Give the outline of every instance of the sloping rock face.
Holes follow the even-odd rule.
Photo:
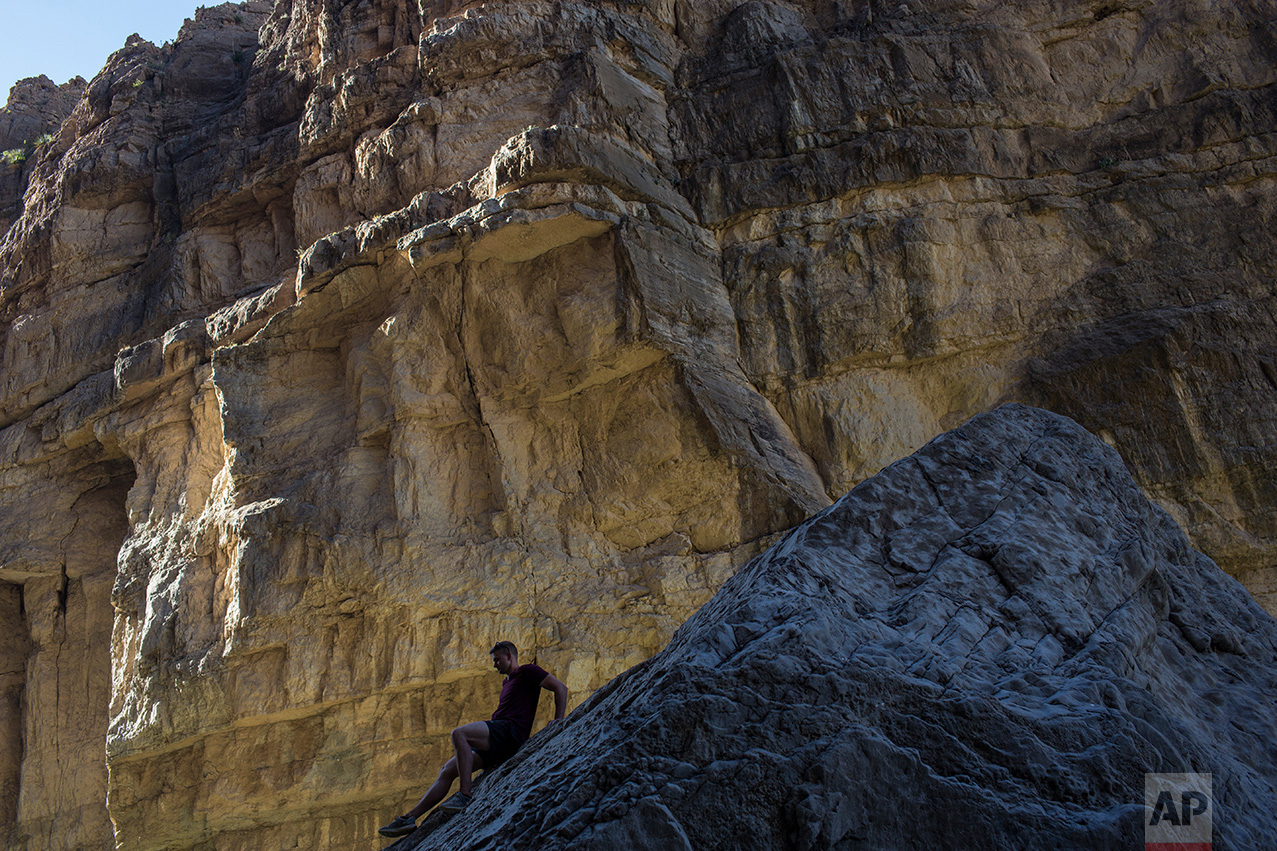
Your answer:
[[[432,834],[402,843],[413,849],[771,849],[1004,848],[1119,849],[1143,845],[1144,772],[1210,772],[1215,796],[1214,848],[1264,848],[1276,833],[1277,746],[1271,741],[1277,695],[1277,623],[1239,585],[1191,546],[1167,514],[1147,501],[1112,450],[1066,418],[1023,406],[1007,406],[976,418],[888,468],[788,535],[729,581],[659,655],[616,679],[560,726],[533,738],[518,758],[481,786],[468,810]]]
[[[258,0],[203,9],[163,48],[133,38],[89,84],[57,132],[3,179],[15,214],[0,247],[0,615],[13,627],[0,655],[0,804],[13,848],[343,848],[366,841],[446,754],[448,727],[489,713],[496,691],[485,651],[505,637],[567,681],[576,702],[665,645],[675,628],[776,535],[941,431],[1005,400],[1034,401],[1073,416],[1122,451],[1140,484],[1184,525],[1193,541],[1273,608],[1276,363],[1273,340],[1274,97],[1277,56],[1266,3],[1094,3],[821,2]]]

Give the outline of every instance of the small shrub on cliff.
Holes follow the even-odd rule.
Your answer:
[[[56,137],[51,133],[44,133],[34,141],[25,141],[22,147],[6,150],[0,153],[0,162],[7,166],[17,165],[26,161],[38,147],[52,143]]]

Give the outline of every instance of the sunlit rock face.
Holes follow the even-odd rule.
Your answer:
[[[253,2],[205,8],[165,47],[132,39],[90,84],[53,136],[1,177],[14,212],[0,249],[0,618],[12,626],[0,657],[0,803],[12,848],[362,848],[430,775],[454,723],[487,715],[499,687],[485,651],[504,637],[566,681],[576,702],[664,646],[675,629],[774,537],[942,431],[1010,399],[1070,414],[1121,452],[1139,483],[1265,605],[1274,608],[1273,420],[1277,405],[1272,283],[1274,47],[1264,5],[973,3],[443,2]]]
[[[665,651],[611,682],[560,726],[542,733],[481,786],[465,813],[439,826],[434,815],[394,851],[558,849],[845,849],[944,848],[1121,849],[1144,844],[1145,773],[1212,774],[1214,847],[1243,850],[1269,845],[1277,824],[1271,805],[1277,761],[1271,737],[1277,690],[1277,624],[1240,585],[1190,546],[1168,515],[1145,499],[1112,449],[1068,419],[1026,406],[1010,405],[977,417],[880,473],[789,534],[738,574],[678,632]]]

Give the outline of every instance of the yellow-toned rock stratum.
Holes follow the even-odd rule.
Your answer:
[[[1119,451],[1141,487],[1271,612],[1277,610],[1277,251],[1277,43],[1269,1],[692,0],[254,0],[204,9],[164,48],[133,38],[86,87],[24,81],[0,118],[0,227],[0,656],[0,828],[14,850],[370,848],[377,827],[417,795],[447,751],[449,728],[489,713],[499,686],[486,650],[503,637],[569,684],[572,704],[665,645],[674,629],[779,533],[946,429],[1009,400],[1072,416]]]

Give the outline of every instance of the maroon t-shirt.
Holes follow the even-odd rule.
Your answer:
[[[505,679],[496,710],[490,720],[508,720],[514,722],[520,731],[521,740],[526,740],[531,732],[541,691],[541,683],[549,673],[535,664],[521,664],[517,673]]]

